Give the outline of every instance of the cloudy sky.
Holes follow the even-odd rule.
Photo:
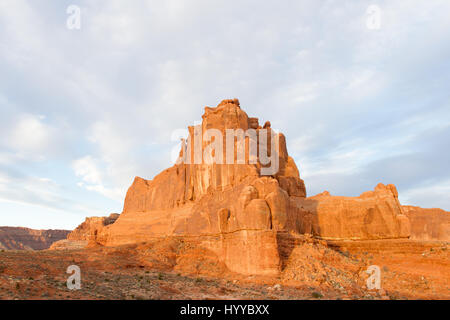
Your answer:
[[[285,133],[290,154],[295,158],[310,196],[328,189],[332,194],[355,196],[381,182],[396,184],[402,203],[450,210],[450,0],[330,1],[224,1],[216,0],[114,1],[44,1],[0,0],[0,225],[23,226],[35,228],[74,228],[87,216],[121,212],[126,191],[135,176],[150,178],[170,165],[171,152],[176,144],[170,137],[174,131],[200,120],[204,106],[215,106],[224,98],[239,98],[243,109]],[[69,29],[67,9],[71,4],[81,8],[81,29]],[[379,25],[373,10],[367,10],[371,4],[379,7]]]

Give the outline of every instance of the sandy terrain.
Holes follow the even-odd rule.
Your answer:
[[[242,276],[228,271],[212,252],[176,239],[167,239],[150,243],[112,248],[96,247],[83,250],[0,251],[0,299],[450,299],[450,264],[448,242],[423,242],[400,240],[334,242],[327,245],[322,241],[308,240],[294,248],[285,262],[279,277]],[[365,285],[368,276],[365,272],[368,266],[374,264],[380,266],[382,273],[382,290],[368,290]],[[67,288],[66,281],[69,276],[66,272],[68,265],[78,265],[81,269],[82,289],[72,291]]]

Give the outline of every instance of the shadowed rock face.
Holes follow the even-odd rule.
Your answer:
[[[70,231],[66,230],[36,230],[19,227],[0,227],[0,249],[13,250],[42,250],[47,249],[55,242],[66,238]]]
[[[361,240],[406,238],[410,237],[410,222],[398,200],[396,186],[379,184],[374,190],[366,192],[357,197],[346,197],[332,196],[327,192],[307,198],[305,186],[295,162],[288,154],[284,134],[276,134],[278,145],[274,148],[271,139],[261,142],[260,137],[246,137],[244,142],[232,139],[235,151],[244,144],[245,154],[245,163],[224,164],[210,163],[194,164],[192,151],[199,147],[202,155],[210,146],[210,142],[198,139],[198,130],[214,129],[225,137],[227,129],[256,130],[270,130],[270,121],[261,127],[257,118],[250,117],[241,109],[238,99],[222,101],[216,108],[205,107],[202,124],[197,127],[189,127],[189,149],[182,144],[179,161],[173,166],[165,170],[151,180],[136,177],[126,196],[123,212],[114,223],[107,223],[99,218],[87,221],[71,234],[69,238],[75,240],[87,240],[103,245],[112,246],[149,241],[161,237],[178,237],[197,241],[204,247],[215,252],[230,270],[246,274],[278,274],[283,264],[284,248],[289,247],[290,235],[309,234],[326,239],[357,239]],[[258,156],[255,162],[249,162],[251,139],[278,163],[278,172],[268,176],[261,173],[267,164]],[[226,158],[225,140],[222,146]]]
[[[302,223],[302,233],[310,233],[316,236],[326,239],[341,239],[364,240],[384,239],[407,238],[410,234],[410,225],[409,220],[404,213],[398,199],[398,195],[395,185],[389,185],[386,186],[380,183],[375,187],[374,191],[365,192],[358,197],[352,197],[332,196],[327,192],[305,199],[296,200],[295,204],[299,214],[304,217],[299,219]]]
[[[257,118],[251,118],[240,108],[239,100],[223,100],[216,108],[205,107],[202,124],[198,127],[189,127],[190,137],[190,149],[182,149],[177,164],[159,174],[152,181],[136,177],[126,196],[123,212],[117,222],[103,229],[98,235],[96,240],[103,245],[116,245],[142,241],[161,236],[192,236],[203,237],[205,246],[217,252],[231,270],[246,273],[272,274],[279,272],[279,261],[276,232],[285,230],[289,223],[287,214],[284,210],[290,197],[301,198],[306,196],[305,186],[293,159],[289,157],[284,136],[271,131],[270,123],[266,123],[265,129],[260,126]],[[233,164],[209,163],[195,164],[195,152],[199,147],[201,155],[205,154],[210,146],[209,141],[195,139],[199,128],[203,134],[212,129],[222,135],[223,160],[227,158],[226,139],[228,129],[247,131],[251,129],[255,131],[255,137],[247,136],[243,140],[233,139]],[[251,142],[263,149],[271,159],[276,159],[279,170],[270,176],[263,176],[262,171],[268,163],[261,161],[259,152],[255,161],[251,161]],[[245,162],[237,165],[237,150],[243,143]],[[268,132],[273,135],[265,143],[261,142],[260,132]],[[273,148],[272,140],[275,135],[278,142],[277,148]]]
[[[404,213],[409,219],[411,223],[411,239],[424,240],[439,240],[450,241],[450,213],[441,209],[427,209],[411,206],[403,206]]]
[[[118,219],[120,215],[116,213],[112,213],[107,217],[89,217],[81,224],[74,230],[67,235],[67,239],[64,239],[54,242],[50,247],[51,250],[73,249],[79,249],[97,243],[96,239],[100,230],[109,225],[114,223]]]
[[[258,158],[256,164],[250,164],[249,155],[250,137],[245,137],[245,164],[237,164],[237,152],[233,153],[234,163],[230,164],[207,163],[195,164],[195,152],[197,147],[196,132],[194,127],[189,127],[191,146],[190,153],[186,154],[186,150],[181,150],[179,158],[189,159],[192,164],[180,163],[164,171],[151,180],[147,180],[137,177],[127,194],[124,207],[124,213],[131,212],[146,212],[156,210],[168,210],[195,203],[200,200],[206,195],[221,192],[248,185],[261,176],[262,166]],[[247,114],[241,109],[237,100],[225,100],[215,108],[206,107],[202,123],[197,129],[203,133],[213,129],[221,133],[223,138],[223,161],[227,158],[225,137],[227,129],[247,131],[251,126],[258,133],[262,130],[256,118],[248,118]],[[276,175],[272,176],[272,180],[282,189],[292,195],[302,197],[306,195],[305,185],[299,176],[298,170],[292,158],[288,157],[284,135],[279,134],[279,148],[278,157],[279,169]],[[197,154],[203,155],[208,147],[208,143],[204,139]],[[255,144],[259,146],[259,135]],[[234,150],[238,148],[236,140]],[[266,148],[270,149],[270,143]]]
[[[67,236],[67,240],[77,240],[88,241],[95,240],[97,235],[98,231],[104,227],[113,223],[119,218],[119,214],[115,213],[111,213],[108,217],[89,217],[80,225]]]

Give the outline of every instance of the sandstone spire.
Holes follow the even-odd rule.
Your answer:
[[[90,241],[106,246],[147,241],[159,237],[180,237],[194,241],[215,252],[230,270],[250,274],[277,274],[280,270],[285,254],[282,248],[296,235],[308,234],[325,239],[369,239],[408,238],[410,233],[409,220],[403,213],[395,186],[379,184],[374,191],[365,192],[359,197],[346,197],[332,196],[327,192],[306,199],[305,186],[295,162],[288,154],[285,136],[272,130],[268,120],[262,128],[257,117],[248,117],[237,99],[227,99],[214,108],[205,107],[201,125],[189,127],[189,138],[183,142],[180,157],[175,165],[163,171],[151,180],[136,177],[126,196],[123,212],[113,224],[96,225],[95,233],[81,232],[90,235]],[[268,175],[269,168],[277,168]]]

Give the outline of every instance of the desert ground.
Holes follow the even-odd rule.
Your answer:
[[[228,271],[226,267],[218,261],[214,253],[182,239],[171,238],[133,245],[110,247],[95,246],[85,249],[28,251],[13,251],[1,250],[0,255],[0,299],[12,300],[17,299],[88,299],[93,300],[118,299],[313,299],[450,299],[450,273],[449,244],[445,242],[398,240],[352,241],[329,242],[303,237],[300,244],[286,256],[279,276],[246,276]],[[366,286],[366,268],[371,265],[378,265],[381,269],[381,290],[368,290]],[[78,265],[81,270],[81,290],[69,290],[66,283],[69,276],[66,272],[69,265]]]

